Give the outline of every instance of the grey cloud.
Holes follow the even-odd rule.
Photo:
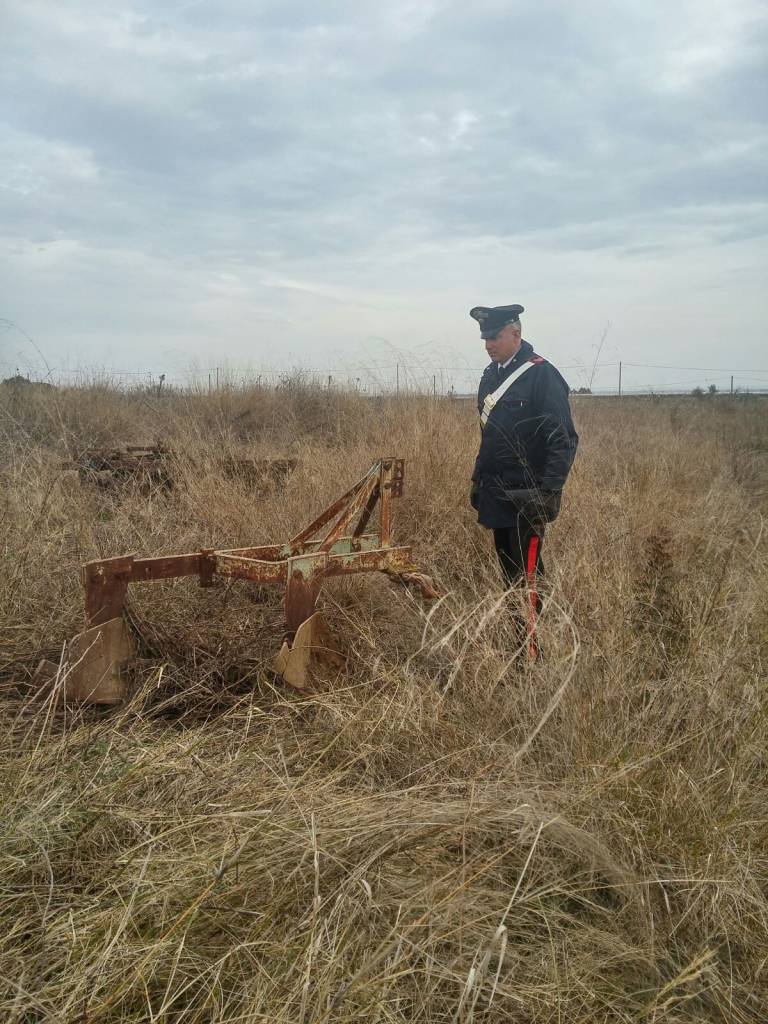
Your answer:
[[[680,5],[588,2],[419,2],[365,3],[197,2],[144,0],[125,9],[16,2],[8,15],[9,57],[0,73],[0,86],[11,101],[1,113],[16,162],[0,171],[0,209],[9,246],[71,239],[94,251],[124,249],[166,261],[273,271],[283,279],[330,272],[356,276],[397,275],[398,253],[411,262],[431,246],[455,251],[479,238],[579,254],[612,251],[634,260],[654,254],[671,260],[681,237],[647,240],[647,225],[686,224],[702,246],[715,237],[722,244],[765,236],[765,136],[762,73],[768,52],[768,36],[751,0],[734,2],[721,38],[706,26],[712,3]],[[67,146],[94,168],[90,176],[50,167],[56,147]],[[701,41],[713,51],[712,60],[700,60],[695,47]]]
[[[323,11],[324,31],[308,42],[307,31],[318,24],[315,8],[291,10],[290,19],[276,5],[261,5],[257,19],[240,5],[225,5],[213,39],[220,46],[228,12],[232,35],[252,34],[263,49],[270,40],[293,76],[204,82],[180,76],[169,91],[176,101],[170,104],[150,74],[146,98],[127,102],[76,89],[61,92],[52,85],[22,111],[27,122],[51,137],[57,133],[92,148],[106,175],[131,176],[139,191],[172,192],[174,209],[181,198],[219,210],[225,218],[232,206],[296,216],[301,230],[313,231],[305,220],[353,200],[373,219],[395,201],[404,210],[422,209],[431,231],[493,230],[493,208],[502,234],[516,227],[550,227],[553,216],[578,219],[594,215],[638,209],[666,187],[673,187],[672,203],[679,201],[674,169],[666,164],[683,145],[704,144],[707,131],[695,127],[688,102],[663,100],[617,75],[610,90],[603,87],[615,68],[604,68],[605,42],[580,10],[527,5],[513,22],[499,5],[464,13],[448,4],[415,39],[381,47],[380,64],[391,54],[389,70],[365,79],[366,67],[337,42],[349,42],[350,28],[340,15],[349,7],[337,4],[335,21]],[[551,162],[561,172],[510,189],[503,162],[519,152]],[[318,53],[336,57],[355,73],[310,80],[300,68],[317,60]],[[655,171],[657,186],[633,181],[632,157],[651,146],[660,158]],[[451,118],[464,107],[478,109],[463,146],[451,145]],[[706,167],[691,185],[692,198],[704,197],[713,172]],[[569,202],[557,201],[538,213],[542,196],[554,188],[571,193]],[[478,222],[460,215],[481,190]],[[603,139],[610,139],[613,152],[607,168],[597,152]],[[208,5],[191,5],[181,15],[213,17]],[[591,101],[594,92],[612,97],[611,105]],[[536,60],[546,39],[547,61]],[[233,44],[241,53],[245,50],[239,37]],[[223,178],[228,189],[215,189]]]

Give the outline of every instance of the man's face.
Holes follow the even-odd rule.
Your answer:
[[[521,335],[520,328],[513,325],[507,325],[493,338],[484,339],[486,351],[491,360],[499,364],[503,364],[517,353],[521,343]]]

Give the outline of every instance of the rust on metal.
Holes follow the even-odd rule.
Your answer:
[[[329,560],[328,554],[324,552],[317,552],[309,555],[295,556],[287,559],[287,581],[285,601],[285,614],[287,638],[292,640],[301,623],[314,614],[317,600],[324,576],[326,576]]]
[[[329,551],[334,543],[344,535],[352,520],[363,515],[371,497],[379,488],[379,481],[375,476],[371,475],[342,511],[338,518],[321,543],[320,550]]]
[[[113,447],[89,448],[82,452],[69,464],[76,467],[81,483],[92,483],[101,488],[113,487],[120,483],[132,480],[148,485],[168,487],[172,486],[172,476],[170,469],[171,452],[161,444],[152,445],[128,445],[121,447]]]
[[[201,562],[202,552],[198,552],[169,556],[162,556],[150,558],[135,559],[133,563],[130,582],[154,581],[190,575],[197,575],[201,570]]]
[[[234,549],[225,549],[216,551],[215,554],[221,556],[227,556],[232,555],[237,557],[256,560],[274,561],[287,556],[283,554],[286,549],[286,545],[277,545],[272,545]]]
[[[392,465],[391,488],[392,497],[399,497],[403,494],[404,476],[404,460],[400,459],[392,459]]]
[[[63,466],[76,469],[82,484],[89,483],[101,488],[113,488],[122,483],[134,481],[145,487],[156,486],[171,488],[174,484],[176,452],[160,443],[87,448]],[[254,458],[228,453],[217,460],[219,469],[230,478],[239,478],[252,485],[280,484],[295,470],[298,460],[294,458]]]
[[[134,652],[134,645],[124,618],[120,615],[87,629],[73,638],[67,646],[66,663],[63,677],[65,681],[65,695],[68,700],[108,705],[120,703],[126,697],[126,685],[122,670]]]
[[[242,556],[236,552],[213,552],[212,557],[214,561],[216,575],[230,576],[264,584],[284,582],[286,578],[286,566],[284,561],[259,560]]]
[[[365,552],[330,556],[326,576],[336,576],[375,571],[395,573],[412,565],[410,547],[393,547],[370,550]]]
[[[340,554],[369,550],[378,547],[380,542],[378,534],[367,533],[356,536],[342,537],[333,544],[327,553],[331,554]],[[321,550],[322,540],[305,541],[302,546],[305,553],[310,553]],[[288,558],[293,554],[290,545],[282,547],[282,557]]]
[[[392,486],[393,478],[393,459],[387,459],[382,462],[381,469],[380,492],[380,540],[383,547],[389,545],[391,537],[391,500],[393,496]]]
[[[202,588],[209,588],[213,586],[214,582],[213,578],[216,572],[216,561],[214,549],[201,549],[199,560],[199,583]]]
[[[353,538],[362,538],[378,501],[380,497],[380,484],[377,479],[376,485],[371,492],[365,505],[362,511],[360,519],[353,532]]]
[[[103,624],[112,619],[122,615],[128,583],[131,581],[134,556],[120,556],[115,558],[89,563],[83,568],[83,576],[85,591],[86,622],[89,627]]]
[[[379,572],[416,587],[430,600],[440,595],[433,583],[413,566],[410,546],[392,547],[392,499],[402,496],[405,465],[401,459],[380,459],[351,489],[329,506],[287,544],[231,549],[203,549],[185,554],[140,558],[131,555],[91,562],[84,566],[86,630],[123,619],[128,584],[198,575],[202,587],[213,586],[217,577],[236,578],[259,584],[284,584],[286,641],[275,666],[292,686],[307,686],[314,655],[334,648],[316,611],[317,599],[325,579],[366,572]],[[108,636],[100,634],[94,653],[78,639],[78,679],[74,692],[93,702],[100,702],[99,693],[114,701],[121,669],[127,658],[127,639],[112,625]],[[378,530],[365,532],[378,503],[379,509]]]
[[[320,529],[331,521],[343,510],[359,491],[378,470],[382,463],[378,462],[353,487],[329,506],[307,527],[288,542],[291,547],[299,546],[313,537]]]

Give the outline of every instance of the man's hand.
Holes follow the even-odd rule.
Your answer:
[[[475,511],[479,511],[479,494],[480,490],[479,483],[473,480],[471,482],[469,494],[469,501],[471,506]]]
[[[558,515],[560,510],[562,493],[561,491],[539,490],[539,504],[541,517],[544,522],[552,522]]]
[[[553,521],[560,512],[561,492],[532,488],[530,489],[510,489],[505,492],[505,496],[512,504],[520,515],[534,525],[543,525]]]

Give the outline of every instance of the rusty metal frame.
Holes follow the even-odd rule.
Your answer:
[[[94,483],[100,486],[107,486],[107,479],[110,484],[135,480],[139,480],[145,483],[170,486],[172,482],[169,471],[171,451],[161,444],[149,445],[128,445],[121,447],[100,447],[85,449],[75,458],[62,464],[64,468],[76,470],[81,483]]]
[[[286,544],[221,550],[207,549],[183,554],[145,558],[129,555],[89,562],[83,568],[87,628],[99,626],[123,615],[128,585],[198,575],[202,587],[210,587],[217,576],[241,579],[264,585],[285,585],[286,640],[291,641],[300,625],[311,617],[324,579],[357,573],[379,571],[396,575],[419,586],[425,596],[435,596],[427,578],[413,572],[410,546],[391,546],[392,518],[392,499],[402,496],[405,462],[394,458],[384,458],[377,461],[357,483]],[[365,532],[377,504],[379,508],[379,531]]]
[[[173,482],[173,474],[176,451],[159,443],[143,445],[127,445],[120,447],[97,447],[85,449],[75,458],[62,463],[63,468],[76,470],[82,483],[91,482],[106,486],[104,478],[110,478],[114,483],[136,480],[170,486]],[[249,484],[279,483],[292,473],[297,464],[297,458],[261,458],[230,454],[219,459],[219,468],[228,477],[243,477]]]

